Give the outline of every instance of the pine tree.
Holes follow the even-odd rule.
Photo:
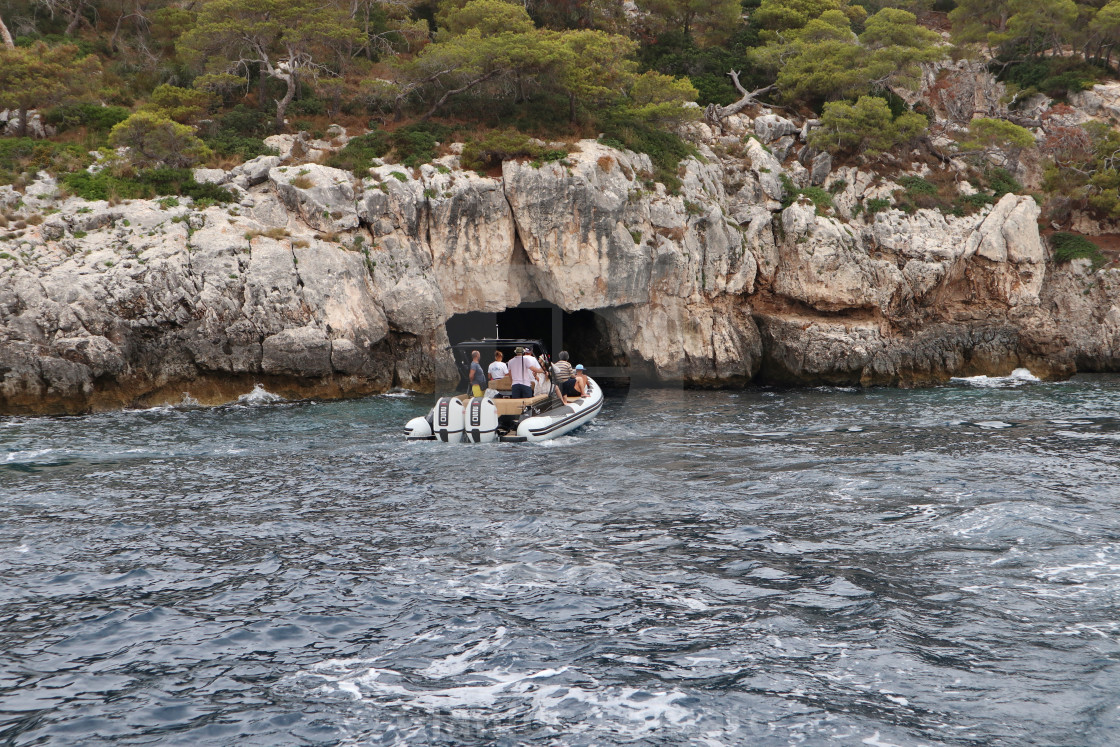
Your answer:
[[[314,75],[327,70],[321,61],[330,54],[332,45],[361,44],[361,34],[349,13],[338,6],[313,0],[254,0],[248,3],[237,0],[208,0],[200,7],[196,25],[180,42],[184,50],[210,61],[211,72],[240,72],[248,76],[258,65],[264,75],[285,82],[285,94],[278,100],[275,121],[277,129],[282,129],[286,111],[295,94],[299,76],[304,73]]]
[[[100,72],[100,65],[96,57],[90,56],[79,58],[79,50],[74,44],[51,47],[41,41],[30,46],[0,49],[0,107],[19,110],[20,136],[26,136],[30,109],[50,107],[67,99],[79,97],[90,90]]]

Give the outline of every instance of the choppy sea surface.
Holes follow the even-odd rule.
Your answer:
[[[79,418],[0,418],[0,744],[379,745],[1116,745],[1120,734],[1120,377],[1097,376],[1044,384],[1022,374],[1002,379],[965,379],[924,390],[635,391],[610,398],[594,425],[550,443],[480,446],[402,442],[403,423],[431,406],[432,397],[405,393],[344,402],[282,402],[259,390],[234,406],[128,411]]]

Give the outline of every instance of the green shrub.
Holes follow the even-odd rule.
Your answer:
[[[402,127],[392,133],[390,138],[397,160],[402,164],[411,168],[430,162],[436,157],[436,144],[445,140],[453,134],[453,128],[437,123],[421,122]]]
[[[1031,146],[1036,142],[1030,130],[1005,120],[981,117],[973,119],[969,124],[969,139],[961,143],[960,147],[965,150],[989,150],[993,149],[1010,150],[1017,150]]]
[[[264,112],[246,107],[243,104],[239,104],[231,110],[215,120],[216,132],[226,131],[243,136],[264,136],[272,131],[272,124],[271,117]]]
[[[190,88],[184,88],[167,84],[162,84],[154,90],[148,102],[142,107],[142,111],[151,111],[183,124],[193,124],[208,111],[214,100],[214,96],[208,91]]]
[[[12,184],[23,174],[32,175],[42,169],[53,174],[57,174],[80,170],[90,163],[91,159],[86,149],[76,144],[65,144],[46,141],[37,141],[30,138],[0,138],[0,184]]]
[[[801,194],[812,201],[819,212],[833,207],[832,195],[827,191],[819,187],[811,186],[801,189]]]
[[[276,151],[264,144],[262,137],[271,131],[272,125],[271,118],[263,112],[245,107],[240,104],[227,113],[215,119],[207,134],[203,135],[202,140],[216,155],[230,157],[236,156],[248,160],[263,155],[275,155]]]
[[[1049,243],[1052,249],[1055,262],[1067,262],[1077,259],[1089,259],[1094,269],[1104,264],[1106,259],[1096,244],[1081,235],[1065,232],[1056,232],[1049,237]]]
[[[512,129],[501,131],[488,132],[481,140],[470,140],[464,147],[461,160],[464,169],[481,170],[500,166],[503,161],[519,158],[530,158],[545,161],[561,160],[568,155],[567,150],[553,150],[534,142],[531,137]]]
[[[289,111],[293,114],[308,116],[321,116],[326,114],[326,105],[322,100],[316,97],[310,96],[292,102]]]
[[[158,195],[179,195],[191,197],[196,201],[205,200],[217,202],[229,202],[234,200],[233,196],[229,191],[211,183],[199,183],[194,180],[193,173],[190,169],[162,168],[156,168],[141,173],[137,178],[141,183],[152,185]]]
[[[865,206],[868,213],[873,214],[886,210],[890,208],[890,200],[883,198],[873,198],[866,201]]]
[[[598,142],[612,147],[647,154],[655,166],[654,179],[662,183],[670,193],[677,194],[681,184],[677,171],[681,160],[698,154],[695,148],[673,133],[615,113],[610,113],[599,119],[599,126],[604,135]]]
[[[1052,98],[1063,99],[1070,93],[1090,88],[1095,81],[1101,77],[1103,71],[1099,68],[1076,59],[1057,57],[1036,57],[1009,64],[1004,60],[994,60],[989,67],[1003,81],[1014,84],[1021,89],[1020,99],[1026,100],[1031,93],[1040,92]]]
[[[906,176],[899,179],[898,182],[911,196],[920,195],[925,195],[936,196],[938,191],[936,186],[922,177],[914,176]]]
[[[929,209],[946,209],[948,206],[946,202],[940,199],[937,186],[921,177],[913,176],[906,176],[898,179],[899,184],[903,187],[903,193],[895,195],[896,199],[896,206],[906,212],[911,213],[920,208]]]
[[[832,196],[829,192],[819,187],[813,186],[798,188],[787,174],[781,173],[779,177],[783,190],[783,197],[781,204],[783,209],[790,206],[802,196],[808,198],[814,205],[818,214],[834,207]]]
[[[135,164],[142,167],[164,166],[181,168],[193,165],[210,154],[209,149],[195,136],[192,128],[178,123],[158,113],[140,110],[112,128],[108,140],[113,147],[129,147],[129,159]]]
[[[1022,185],[1004,168],[990,168],[985,175],[994,197],[997,200],[1004,195],[1009,193],[1016,194],[1021,193],[1024,189]]]
[[[64,186],[73,194],[87,200],[132,199],[149,198],[155,196],[155,190],[132,179],[115,177],[104,170],[92,175],[84,170],[64,175],[61,180]]]
[[[229,202],[234,199],[230,192],[214,184],[200,184],[194,180],[190,169],[156,168],[141,172],[134,177],[113,176],[107,169],[91,175],[85,170],[63,175],[62,182],[75,195],[88,200],[131,199],[149,199],[158,195],[187,196],[197,201]]]
[[[779,178],[782,188],[782,195],[781,206],[783,210],[795,202],[800,192],[789,176],[784,173],[780,173]]]
[[[378,130],[368,134],[355,137],[349,140],[345,147],[333,155],[327,160],[326,165],[350,171],[359,178],[367,177],[374,158],[380,158],[387,154],[391,146],[387,134]]]
[[[202,142],[217,155],[230,157],[237,156],[244,160],[250,160],[262,155],[276,155],[278,151],[265,145],[262,139],[254,137],[237,135],[224,130],[216,135],[203,137]]]
[[[85,126],[89,131],[101,134],[108,133],[116,124],[127,119],[131,112],[126,108],[119,106],[105,106],[89,103],[71,103],[54,107],[44,115],[44,120],[61,132],[81,126]]]
[[[985,206],[994,203],[993,196],[981,193],[977,193],[972,195],[962,195],[957,197],[954,201],[952,212],[959,216],[968,215],[976,212]]]

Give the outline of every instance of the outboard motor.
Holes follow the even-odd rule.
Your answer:
[[[435,437],[432,430],[432,423],[433,413],[430,411],[427,415],[414,418],[409,421],[405,426],[406,440],[433,440]]]
[[[464,426],[467,440],[474,443],[488,443],[497,440],[498,416],[497,407],[491,399],[484,397],[474,397],[469,400],[465,408],[465,422]]]
[[[449,443],[458,443],[462,441],[464,426],[464,405],[457,397],[444,397],[439,399],[433,411],[432,429],[436,437],[441,441]]]

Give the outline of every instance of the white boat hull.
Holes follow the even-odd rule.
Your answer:
[[[524,419],[518,424],[516,435],[518,439],[533,442],[549,440],[566,434],[588,423],[598,414],[603,402],[602,391],[594,381],[588,378],[588,396],[576,399],[570,399],[568,405],[554,409],[542,414]]]
[[[571,432],[593,420],[603,405],[603,393],[597,383],[588,377],[587,394],[583,397],[570,399],[568,403],[536,414],[523,417],[507,430],[498,427],[498,418],[493,402],[487,398],[471,398],[465,402],[449,397],[441,398],[427,415],[411,419],[405,427],[407,440],[437,440],[449,443],[471,442],[476,443],[488,443],[500,440],[510,442],[539,442],[553,439]]]

